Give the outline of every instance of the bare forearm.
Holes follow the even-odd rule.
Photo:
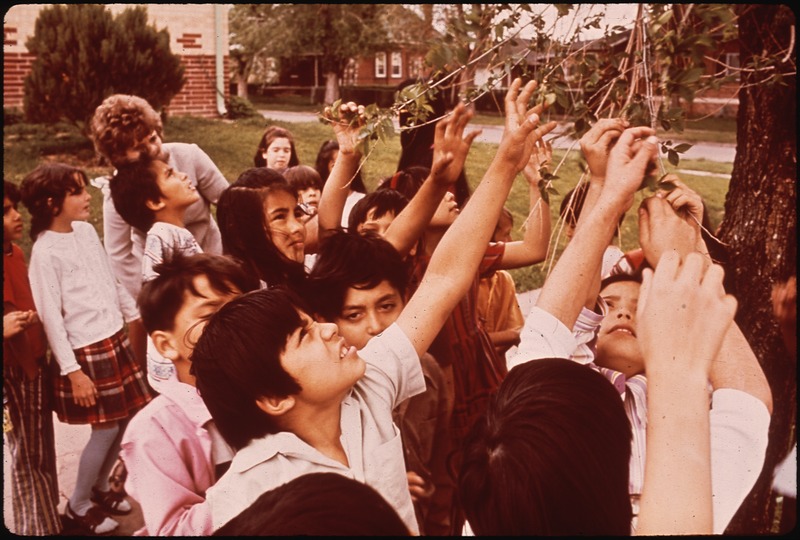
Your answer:
[[[648,375],[648,417],[645,474],[637,535],[708,534],[712,533],[713,519],[711,488],[709,400],[704,373],[665,372]]]
[[[408,204],[392,222],[386,231],[385,239],[391,243],[402,256],[407,255],[425,230],[447,190],[447,186],[434,181],[430,176],[422,185],[417,193]]]
[[[710,374],[710,381],[714,389],[727,388],[740,390],[755,397],[764,403],[771,415],[773,408],[771,391],[765,375],[752,349],[735,321],[729,328],[722,343],[721,349],[713,361]]]
[[[340,153],[324,186],[318,208],[318,223],[320,235],[324,237],[329,232],[340,228],[342,215],[349,191],[348,184],[358,169],[360,161],[360,156],[356,154],[344,154]]]
[[[572,328],[582,308],[587,302],[587,298],[596,296],[599,285],[599,270],[603,253],[613,235],[615,224],[619,217],[619,213],[610,208],[595,207],[579,224],[575,235],[568,245],[545,283],[536,305],[559,319],[568,328]]]

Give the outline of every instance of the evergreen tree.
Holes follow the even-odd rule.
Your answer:
[[[168,32],[148,25],[146,7],[129,8],[114,18],[106,6],[92,4],[56,5],[42,9],[36,21],[33,35],[26,43],[26,47],[35,57],[30,73],[25,81],[25,110],[28,121],[37,122],[54,122],[65,119],[77,124],[85,123],[105,97],[115,93],[135,94],[147,99],[157,110],[169,103],[183,86],[185,69],[179,57],[170,51]]]

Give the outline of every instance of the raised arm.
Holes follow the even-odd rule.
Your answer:
[[[357,148],[358,133],[362,125],[361,121],[357,120],[351,123],[348,119],[359,118],[359,108],[355,103],[349,102],[341,106],[335,115],[331,110],[326,110],[326,117],[332,124],[339,145],[339,149],[335,163],[323,188],[318,208],[318,238],[321,242],[334,231],[341,228],[341,220],[348,194],[348,185],[355,175],[360,163],[361,155]]]
[[[390,242],[401,255],[407,255],[425,230],[447,190],[455,184],[464,166],[465,160],[472,143],[482,130],[473,130],[465,138],[463,135],[465,127],[474,114],[460,102],[453,111],[451,116],[438,121],[435,130],[433,160],[430,174],[414,197],[393,221],[386,231],[385,239]]]
[[[420,355],[427,350],[451,311],[464,295],[473,281],[515,177],[528,162],[534,142],[553,127],[537,127],[540,118],[527,105],[537,84],[531,80],[520,93],[521,79],[514,79],[505,98],[506,123],[504,134],[495,156],[482,180],[462,213],[449,228],[435,250],[422,282],[396,322],[411,340]]]
[[[708,379],[712,361],[717,355],[733,320],[736,309],[736,300],[724,292],[722,268],[716,265],[706,266],[700,253],[691,253],[682,261],[677,251],[669,251],[662,256],[655,271],[645,270],[637,310],[637,337],[642,348],[648,380],[648,417],[645,473],[637,533],[646,535],[711,534],[713,521],[712,501]]]
[[[539,139],[534,147],[530,158],[523,171],[524,178],[528,181],[529,189],[529,213],[525,226],[525,233],[522,241],[514,241],[506,244],[504,254],[499,267],[503,269],[519,268],[540,262],[546,258],[549,245],[551,230],[551,217],[549,204],[542,198],[538,183],[542,178],[539,169],[546,168],[552,160],[552,146],[543,139]]]
[[[537,301],[537,306],[560,320],[568,330],[572,328],[582,308],[598,283],[603,252],[610,242],[620,217],[632,204],[634,194],[640,185],[647,165],[653,158],[657,150],[656,140],[651,129],[644,127],[636,127],[625,130],[612,150],[608,162],[608,177],[593,208],[582,210],[574,237],[567,246],[545,284]]]

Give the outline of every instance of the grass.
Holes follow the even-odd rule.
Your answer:
[[[333,130],[328,126],[316,122],[291,123],[261,119],[217,120],[187,117],[171,117],[165,124],[165,141],[194,142],[207,153],[230,182],[234,181],[242,171],[252,166],[255,149],[266,126],[273,124],[289,129],[295,137],[297,151],[302,164],[313,164],[322,141],[333,138]],[[110,172],[110,168],[97,163],[91,144],[75,127],[67,124],[45,125],[17,124],[4,126],[4,179],[17,183],[41,161],[52,160],[66,162],[82,168],[90,178]],[[707,203],[714,229],[721,222],[732,164],[718,163],[701,160],[682,160],[679,168],[725,175],[729,177],[713,177],[681,173],[681,178],[701,195]],[[558,209],[562,199],[581,177],[581,160],[578,152],[571,152],[558,171],[554,186],[558,193],[551,196],[550,208],[556,256],[563,249],[564,241],[559,235]],[[399,137],[395,136],[383,144],[377,144],[364,162],[362,174],[368,189],[372,190],[383,177],[393,174],[400,155]],[[522,239],[522,226],[528,215],[528,188],[520,174],[506,203],[514,216],[513,238]],[[466,174],[472,189],[476,186],[494,155],[496,146],[488,143],[474,143],[466,162]],[[543,283],[547,267],[545,263],[512,271],[519,292],[539,287]],[[625,251],[638,245],[638,230],[633,208],[625,218],[618,243]],[[89,187],[93,196],[90,222],[94,224],[102,238],[102,196],[97,189]],[[27,235],[20,245],[28,256],[31,242]],[[637,193],[634,209],[649,192],[644,191]],[[556,149],[555,159],[558,164],[564,154]],[[22,208],[26,226],[30,220]]]

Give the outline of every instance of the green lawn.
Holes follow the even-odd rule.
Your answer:
[[[109,168],[96,163],[91,143],[73,126],[62,124],[51,126],[17,124],[4,127],[4,179],[17,183],[42,160],[60,160],[83,168],[91,178],[109,172]],[[241,172],[252,166],[255,149],[266,125],[264,119],[216,120],[174,116],[165,123],[165,141],[195,142],[211,157],[229,181],[235,180]],[[728,175],[728,178],[682,175],[684,181],[703,196],[708,205],[714,227],[721,222],[732,164],[722,164],[701,160],[693,161],[683,160],[680,168]],[[301,163],[312,165],[322,141],[333,137],[333,129],[320,123],[298,123],[274,122],[293,133]],[[382,178],[393,173],[400,156],[399,137],[394,136],[385,144],[378,144],[365,161],[363,168],[363,177],[368,189],[373,189]],[[557,211],[562,198],[578,181],[582,170],[579,152],[572,151],[558,172],[554,186],[558,192],[551,199],[554,238],[560,230]],[[467,159],[466,168],[467,177],[472,187],[478,183],[494,154],[495,144],[475,143]],[[521,227],[528,214],[528,199],[527,186],[520,174],[506,204],[515,216],[514,238],[522,238]],[[512,271],[519,292],[542,286],[545,274],[545,263]],[[638,231],[634,211],[630,210],[623,224],[620,243],[623,250],[636,247]],[[102,237],[102,197],[97,189],[89,187],[93,195],[91,220]],[[563,248],[563,238],[554,239],[556,254]],[[27,236],[21,244],[27,255],[31,246]],[[649,193],[640,192],[634,205]],[[556,164],[564,156],[556,150]]]

